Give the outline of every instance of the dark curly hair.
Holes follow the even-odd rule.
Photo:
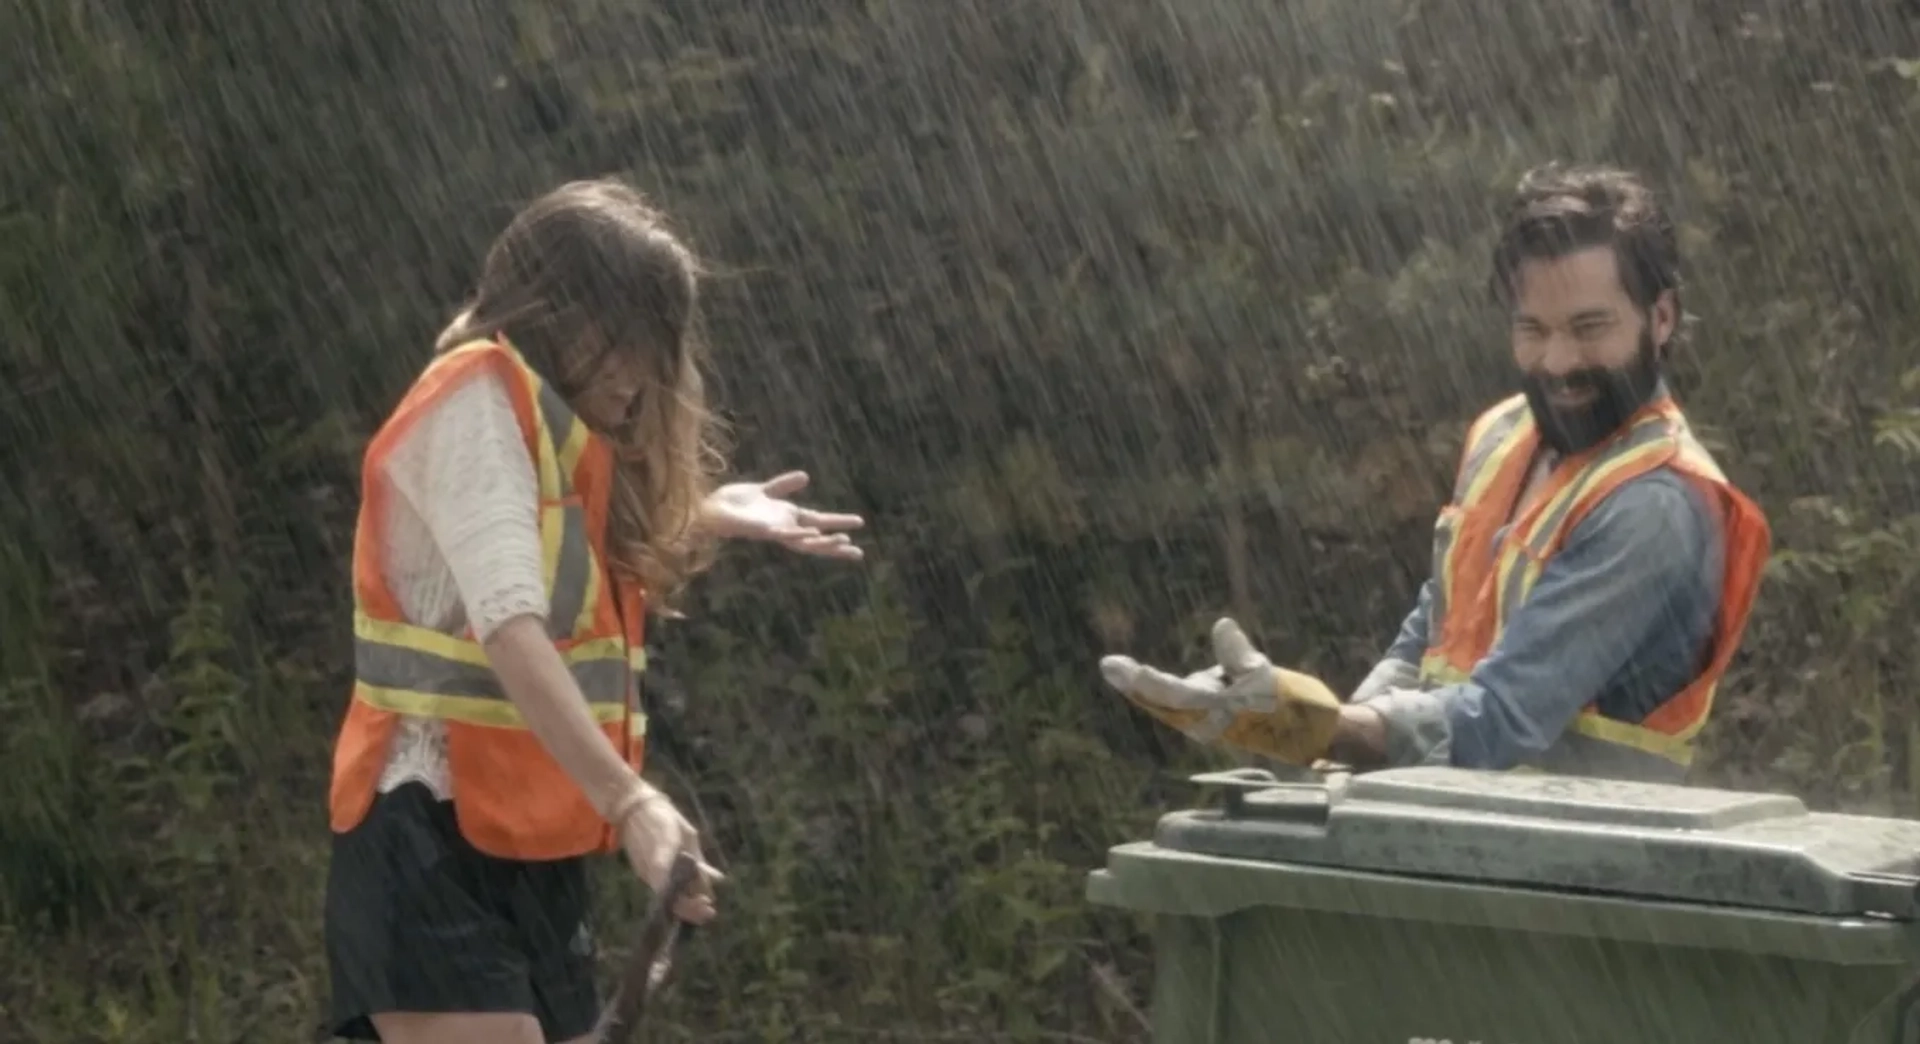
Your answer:
[[[1615,253],[1623,286],[1638,308],[1648,311],[1664,292],[1672,292],[1678,310],[1680,287],[1678,243],[1674,223],[1646,184],[1634,173],[1608,166],[1571,166],[1551,163],[1529,171],[1521,177],[1508,206],[1503,230],[1493,250],[1489,290],[1497,303],[1509,308],[1517,292],[1517,271],[1524,260],[1555,258],[1592,247],[1607,246]]]

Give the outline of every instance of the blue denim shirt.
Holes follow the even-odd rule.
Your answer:
[[[1443,764],[1482,769],[1510,769],[1551,746],[1589,702],[1609,717],[1635,723],[1682,688],[1703,664],[1719,600],[1722,574],[1723,541],[1698,490],[1676,473],[1662,467],[1627,482],[1605,497],[1573,530],[1563,548],[1548,560],[1527,600],[1512,612],[1496,645],[1463,682],[1427,690],[1393,688],[1364,701],[1381,712],[1386,724],[1390,764]],[[1434,580],[1429,578],[1386,655],[1387,664],[1417,665],[1428,643],[1428,621]],[[1397,680],[1410,684],[1412,669],[1406,666]]]

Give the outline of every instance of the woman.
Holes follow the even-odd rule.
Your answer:
[[[639,194],[616,181],[565,184],[519,213],[488,252],[474,298],[438,339],[435,358],[368,445],[353,564],[356,684],[335,749],[329,811],[334,837],[325,911],[336,1035],[399,1044],[541,1044],[586,1036],[596,1017],[585,857],[621,849],[638,877],[658,890],[677,851],[700,854],[697,834],[668,798],[643,780],[644,722],[635,698],[647,611],[662,611],[725,538],[775,541],[798,552],[856,561],[862,554],[847,536],[859,516],[811,512],[783,499],[806,485],[803,472],[713,489],[719,463],[702,389],[695,258]],[[675,913],[696,924],[713,918],[715,870],[702,859],[703,879]]]

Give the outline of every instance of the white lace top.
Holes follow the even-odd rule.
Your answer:
[[[394,494],[387,498],[385,578],[407,622],[456,635],[470,621],[475,636],[483,641],[504,621],[527,613],[544,618],[548,608],[542,577],[537,515],[538,490],[535,468],[520,432],[506,386],[498,375],[483,369],[466,378],[418,419],[388,456],[382,474]],[[453,797],[443,726],[436,720],[403,716],[377,788],[384,793],[411,779],[421,781],[443,800]]]

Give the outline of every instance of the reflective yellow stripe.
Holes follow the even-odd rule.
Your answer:
[[[1668,734],[1593,714],[1583,713],[1575,719],[1569,731],[1585,737],[1664,759],[1683,767],[1690,765],[1694,756],[1694,740],[1705,723],[1705,716],[1678,734]],[[1421,681],[1424,686],[1435,687],[1467,682],[1469,675],[1455,668],[1438,655],[1427,655],[1421,663]],[[1515,771],[1548,771],[1534,766],[1523,766]],[[1581,752],[1591,760],[1594,752],[1588,748]],[[1617,757],[1618,762],[1630,762],[1629,758]]]
[[[522,363],[521,368],[538,387],[540,493],[542,501],[540,524],[543,572],[549,593],[548,633],[557,639],[592,629],[600,583],[598,564],[588,541],[583,507],[572,500],[576,491],[572,480],[590,438],[586,428],[553,387],[539,382]]]
[[[1578,748],[1583,738],[1586,742],[1588,758],[1594,761],[1594,743],[1614,749],[1611,759],[1621,766],[1628,766],[1635,759],[1655,758],[1659,764],[1670,764],[1684,770],[1693,764],[1693,743],[1649,729],[1593,714],[1583,714],[1574,719],[1563,742],[1570,748]],[[1640,771],[1639,775],[1652,775],[1647,771]]]
[[[1511,543],[1498,552],[1499,556],[1495,568],[1495,618],[1493,628],[1493,642],[1497,644],[1499,635],[1504,629],[1505,618],[1520,601],[1520,594],[1516,589],[1520,580],[1513,575],[1523,556],[1519,553],[1516,544]]]
[[[356,609],[354,616],[354,633],[356,637],[386,645],[414,649],[443,658],[483,667],[491,666],[481,645],[454,635],[402,622],[377,620]],[[560,650],[562,658],[570,662],[600,659],[619,659],[625,643],[621,636],[613,635],[581,641]],[[644,648],[641,653],[644,664]]]
[[[1455,577],[1453,549],[1459,537],[1460,511],[1443,509],[1436,521],[1432,559],[1432,568],[1436,583],[1430,600],[1427,626],[1429,642],[1438,645],[1445,632],[1445,622],[1452,599]]]
[[[570,534],[568,505],[563,502],[572,493],[571,472],[560,467],[559,452],[565,427],[572,419],[562,399],[549,385],[536,383],[537,434],[540,508],[539,528],[541,541],[543,577],[549,596],[548,631],[555,638],[571,633],[585,579],[572,568],[574,563],[562,559],[577,558],[577,553],[568,555],[569,536],[581,536],[578,532]]]
[[[588,431],[585,425],[568,409],[562,416],[551,419],[551,434],[557,439],[557,461],[564,475],[571,476],[577,469],[588,442]]]
[[[539,524],[543,556],[543,576],[549,596],[549,631],[597,722],[605,725],[625,720],[627,733],[636,740],[646,735],[646,716],[628,703],[648,662],[644,647],[630,648],[621,634],[567,643],[568,636],[591,633],[603,587],[599,564],[587,538],[584,507],[574,499],[573,477],[591,437],[561,397],[509,350],[519,373],[535,391],[537,465],[541,500]],[[373,619],[356,605],[354,620],[356,673],[355,697],[379,709],[488,726],[525,728],[524,719],[504,693],[481,644],[462,637],[406,623]],[[441,357],[488,349],[492,342],[475,341]]]
[[[504,700],[508,699],[493,668],[400,645],[387,645],[361,638],[355,638],[356,679],[373,686],[452,696]],[[610,655],[590,656],[570,650],[562,657],[586,701],[593,703],[624,704],[634,675],[624,650],[615,648]]]
[[[354,688],[355,698],[386,711],[479,725],[506,728],[526,728],[526,723],[515,705],[505,700],[482,697],[454,696],[377,686],[359,681]],[[620,721],[628,713],[625,704],[589,703],[589,711],[597,722],[603,725]],[[636,725],[630,724],[629,731],[635,735],[645,735],[644,721]],[[635,711],[635,718],[644,717]]]
[[[538,531],[541,544],[543,581],[549,594],[549,608],[558,603],[561,593],[558,589],[560,580],[562,554],[566,528],[565,519],[567,504],[548,500],[542,504],[539,511]],[[549,611],[548,628],[550,634],[560,636],[568,632],[560,630],[564,625]]]
[[[1690,764],[1694,755],[1694,740],[1703,727],[1706,719],[1704,715],[1681,732],[1674,734],[1663,733],[1637,725],[1603,717],[1596,714],[1582,714],[1574,721],[1573,730],[1586,736],[1660,756],[1684,765]]]
[[[1444,641],[1448,611],[1455,602],[1457,572],[1455,555],[1461,522],[1525,437],[1527,413],[1524,397],[1516,396],[1482,414],[1469,429],[1462,468],[1455,488],[1452,517],[1445,510],[1436,521],[1433,552],[1433,573],[1437,582],[1429,607],[1429,640],[1436,644]]]
[[[1502,420],[1507,422],[1491,430],[1489,434],[1498,439],[1469,477],[1459,501],[1462,506],[1470,506],[1478,502],[1493,479],[1500,471],[1517,446],[1523,442],[1530,428],[1521,421],[1525,418],[1517,413]]]
[[[1673,448],[1673,431],[1665,417],[1655,416],[1641,422],[1633,431],[1587,466],[1535,514],[1531,525],[1503,548],[1497,571],[1496,639],[1508,615],[1524,601],[1541,574],[1548,549],[1554,545],[1572,517],[1572,509],[1589,490],[1605,484],[1612,476]]]
[[[540,419],[542,467],[551,469],[552,475],[550,483],[543,475],[542,494],[545,499],[560,499],[572,493],[572,469],[565,467],[561,457],[561,447],[569,441],[577,421],[564,399],[556,390],[542,382],[538,384],[537,407]]]
[[[542,504],[540,528],[544,564],[549,592],[548,631],[556,640],[592,628],[591,595],[597,588],[593,582],[597,564],[591,553],[586,529],[584,507],[576,501]]]
[[[1511,396],[1507,399],[1485,411],[1471,422],[1463,440],[1463,450],[1466,459],[1471,460],[1474,448],[1480,443],[1485,432],[1491,425],[1508,416],[1516,399],[1521,396]]]
[[[1563,775],[1678,784],[1685,782],[1690,754],[1683,758],[1674,758],[1645,750],[1630,744],[1598,738],[1575,727],[1565,731],[1547,751],[1526,763],[1527,770]]]
[[[536,411],[540,416],[540,430],[536,438],[539,491],[542,500],[551,501],[563,499],[570,491],[568,477],[560,468],[558,454],[560,416],[570,416],[570,412],[554,413],[556,409],[565,411],[564,400],[550,387],[539,381],[536,399]]]
[[[644,683],[644,673],[648,665],[648,655],[644,644],[629,647],[627,666],[630,673],[634,692],[638,693]],[[635,723],[632,727],[632,735],[638,738],[644,736],[646,731],[646,716],[637,706],[634,711]]]
[[[600,561],[586,540],[583,527],[581,544],[585,561],[584,582],[579,609],[572,622],[573,633],[590,632],[595,626],[595,607],[602,597],[603,571]]]
[[[494,346],[494,342],[482,339],[467,342],[440,354],[430,361],[425,372],[430,372],[435,368],[457,357],[473,354],[485,350]]]
[[[1465,510],[1470,511],[1484,497],[1487,488],[1525,438],[1529,430],[1527,426],[1520,423],[1521,417],[1515,416],[1511,426],[1500,436],[1500,441],[1471,478],[1461,502]],[[1455,574],[1450,558],[1443,585],[1451,605]],[[1496,563],[1496,591],[1504,588],[1510,563]]]
[[[355,637],[384,644],[412,648],[447,659],[482,667],[491,666],[484,650],[478,643],[467,641],[457,636],[403,622],[374,619],[356,607],[353,619]]]
[[[1522,603],[1530,593],[1532,588],[1537,582],[1543,568],[1542,559],[1526,556],[1520,569],[1520,580],[1519,589],[1512,604],[1516,605]],[[1501,625],[1496,622],[1496,633]]]
[[[1526,600],[1542,571],[1549,551],[1560,540],[1566,527],[1575,522],[1574,508],[1593,489],[1602,488],[1622,471],[1643,465],[1649,459],[1673,450],[1678,442],[1680,451],[1686,453],[1686,432],[1665,416],[1652,416],[1641,422],[1633,431],[1585,468],[1534,515],[1532,523],[1502,550],[1496,591],[1500,600],[1495,623],[1495,641],[1510,613]],[[1694,754],[1693,740],[1704,724],[1704,717],[1678,734],[1669,734],[1591,713],[1582,713],[1568,729],[1573,736],[1623,749],[1611,753],[1568,737],[1564,750],[1552,752],[1591,761],[1609,761],[1623,767],[1634,764],[1634,752],[1659,758],[1683,768],[1691,764]]]
[[[1470,427],[1463,445],[1463,464],[1455,493],[1456,503],[1468,503],[1465,495],[1467,484],[1484,470],[1484,466],[1493,448],[1513,434],[1526,414],[1525,396],[1515,395],[1484,412]]]
[[[1524,543],[1538,555],[1544,555],[1549,540],[1584,493],[1628,465],[1645,458],[1649,453],[1666,450],[1673,445],[1673,433],[1664,417],[1655,416],[1642,422],[1597,458],[1586,465],[1576,477],[1536,514],[1524,537]]]
[[[576,546],[579,558],[577,602],[564,602],[555,597],[553,618],[570,633],[590,631],[594,625],[594,608],[601,598],[602,570],[587,538],[584,512],[582,508],[569,513],[567,520],[569,527],[566,537],[568,563],[562,567],[572,569],[571,556]],[[569,477],[569,493],[573,492],[570,478],[575,474],[588,443],[589,434],[585,424],[569,411],[566,415],[565,433],[557,449],[558,463],[564,474]]]
[[[1683,423],[1677,434],[1679,445],[1679,456],[1684,462],[1716,483],[1726,484],[1727,480],[1725,475],[1711,455],[1697,440]]]
[[[572,433],[566,429],[576,421],[564,399],[530,368],[516,350],[507,347],[506,354],[528,387],[537,389],[535,407],[538,451],[536,463],[540,493],[543,500],[560,500],[569,493],[571,469],[563,467],[558,448]],[[430,369],[458,356],[501,347],[497,341],[477,338],[441,354],[429,365]]]
[[[1698,471],[1718,476],[1718,467],[1677,417],[1658,414],[1649,416],[1586,465],[1499,548],[1494,570],[1496,609],[1493,639],[1497,642],[1508,614],[1525,601],[1538,579],[1548,555],[1575,519],[1575,510],[1595,488],[1603,488],[1624,471],[1674,450]],[[1678,779],[1694,759],[1695,739],[1707,721],[1705,712],[1680,732],[1671,734],[1583,712],[1537,765],[1516,767],[1513,772],[1567,771],[1648,779]],[[1519,411],[1486,414],[1469,432],[1469,454],[1456,490],[1456,503],[1465,513],[1473,510],[1528,429]],[[1440,581],[1435,604],[1443,604],[1453,585],[1458,523],[1436,527],[1436,575]],[[1471,673],[1454,667],[1439,652],[1427,652],[1419,666],[1422,685],[1441,686],[1467,682]],[[1499,440],[1494,450],[1484,449],[1484,441]],[[1500,422],[1511,419],[1514,426],[1503,429]]]
[[[1441,686],[1461,683],[1468,680],[1469,675],[1453,666],[1441,654],[1431,653],[1423,656],[1420,668],[1421,683],[1432,686]]]

